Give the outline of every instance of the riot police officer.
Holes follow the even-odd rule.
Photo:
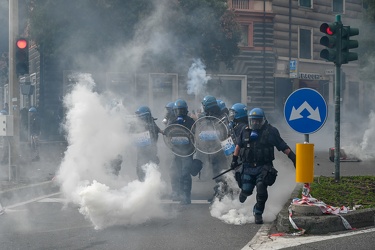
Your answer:
[[[229,110],[229,117],[228,115],[230,132],[233,140],[235,144],[236,143],[241,132],[248,124],[248,110],[246,105],[241,103],[236,103],[232,105],[232,106]]]
[[[158,134],[163,132],[157,125],[154,121],[158,118],[153,118],[151,112],[150,108],[147,106],[142,106],[137,109],[135,113],[139,121],[136,125],[131,127],[131,132],[136,133],[138,137],[137,146],[137,176],[140,181],[144,181],[145,173],[142,167],[144,165],[147,163],[152,162],[159,165],[159,160],[157,148]]]
[[[176,102],[170,102],[166,104],[165,109],[166,112],[162,121],[167,127],[173,120],[174,122],[175,117],[174,110],[173,112],[174,103]]]
[[[274,155],[274,147],[286,154],[295,166],[296,157],[294,153],[280,135],[278,129],[269,124],[262,109],[258,108],[254,108],[249,112],[248,119],[248,125],[241,133],[234,152],[231,166],[232,170],[238,167],[238,157],[241,156],[243,171],[242,169],[241,179],[242,185],[239,199],[241,203],[245,202],[246,198],[252,194],[255,187],[257,192],[256,199],[256,203],[253,208],[253,212],[256,224],[262,224],[263,220],[262,216],[268,196],[267,187],[273,184],[276,180],[277,172],[273,165]]]
[[[221,123],[225,125],[222,127],[227,127],[229,123],[228,120],[228,116],[224,113],[222,113],[222,112],[215,97],[210,95],[208,95],[203,98],[202,103],[204,114],[206,116],[214,117],[220,120],[220,124]],[[208,163],[212,169],[213,173],[214,176],[218,175],[227,165],[226,164],[226,158],[223,152],[220,151],[217,153],[206,156],[208,157]],[[227,138],[229,136],[229,132],[227,135],[223,135],[223,138]],[[219,181],[219,178],[215,180]]]
[[[228,115],[229,123],[229,129],[232,139],[235,145],[239,141],[239,137],[243,129],[248,126],[248,110],[246,105],[241,103],[236,103],[232,105],[232,106],[229,110],[229,117]],[[240,188],[241,188],[241,175],[242,167],[241,169],[237,169],[235,173],[235,178]]]
[[[221,100],[217,99],[217,103],[220,109],[221,113],[222,116],[227,115],[227,116],[229,115],[229,111],[227,107],[226,106],[225,102]]]
[[[182,156],[174,155],[172,162],[170,173],[171,180],[172,194],[172,200],[179,200],[181,205],[191,204],[191,194],[192,184],[191,169],[193,162],[193,155],[191,154],[186,156]],[[186,101],[182,99],[177,99],[174,104],[173,109],[175,117],[174,121],[171,122],[171,125],[175,124],[179,124],[191,130],[194,123],[194,121],[188,114],[188,107]]]

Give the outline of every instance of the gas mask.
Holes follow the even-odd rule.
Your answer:
[[[250,136],[250,140],[253,141],[257,140],[258,138],[258,134],[257,130],[252,130]]]
[[[178,116],[176,120],[178,124],[183,124],[184,120],[185,119],[181,116]]]

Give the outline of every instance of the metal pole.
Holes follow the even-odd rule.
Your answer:
[[[19,156],[19,95],[19,85],[18,78],[16,74],[15,66],[15,45],[19,30],[18,25],[19,25],[18,18],[18,0],[10,0],[9,3],[9,114],[13,116],[13,131],[14,135],[11,139],[10,151],[9,168],[9,180],[18,180],[18,165],[17,167]]]
[[[341,40],[342,34],[342,30],[343,26],[341,22],[341,15],[336,15],[336,20],[340,25],[339,29],[338,30],[338,36],[339,38],[337,42],[337,55],[338,57],[335,64],[335,153],[334,157],[335,165],[335,181],[338,182],[340,181],[340,112],[341,80],[341,72],[342,52],[341,54],[342,47]]]
[[[340,181],[340,91],[341,71],[340,65],[335,65],[335,117],[335,153],[334,157],[335,167],[335,181],[338,182]]]

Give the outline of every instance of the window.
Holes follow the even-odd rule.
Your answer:
[[[241,38],[240,45],[243,46],[248,46],[248,40],[249,34],[248,29],[249,31],[249,26],[247,25],[241,25]]]
[[[241,24],[241,40],[239,44],[239,46],[248,47],[253,47],[253,23],[248,23],[250,24]]]
[[[312,46],[311,37],[312,33],[310,29],[300,29],[299,32],[299,58],[308,59],[312,59],[311,54],[312,56],[311,48],[312,50]]]
[[[344,0],[333,0],[332,5],[332,11],[335,13],[343,13],[344,11]]]
[[[299,6],[301,7],[312,8],[312,0],[299,0]]]

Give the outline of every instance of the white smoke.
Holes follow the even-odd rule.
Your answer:
[[[205,65],[204,65],[200,59],[194,59],[194,61],[188,71],[187,93],[190,94],[198,95],[200,93],[204,93],[206,89],[206,85],[207,83],[211,78],[212,77],[206,75]]]
[[[350,157],[355,157],[363,161],[371,160],[375,158],[374,147],[373,141],[375,140],[375,114],[372,110],[369,115],[367,123],[365,128],[363,128],[364,132],[361,138],[357,132],[357,140],[353,139],[346,144],[345,143],[342,147],[349,158]],[[358,128],[352,128],[348,131],[353,131]],[[351,133],[349,132],[344,132],[346,135]],[[362,141],[358,141],[359,138]]]
[[[254,190],[252,195],[248,197],[244,203],[239,203],[239,194],[240,190],[233,174],[229,173],[224,175],[223,176],[233,192],[227,194],[220,200],[216,197],[210,207],[211,216],[215,217],[228,224],[240,225],[248,223],[254,223],[253,208],[256,202],[256,187]],[[263,220],[266,222],[271,222],[276,219],[277,215],[289,198],[291,193],[296,186],[294,169],[291,161],[282,153],[276,152],[275,168],[279,171],[277,179],[274,185],[268,188],[269,197],[266,204],[263,216]]]
[[[161,208],[161,195],[165,192],[166,184],[162,181],[157,165],[150,165],[144,166],[146,173],[146,179],[143,183],[135,180],[134,175],[136,167],[133,158],[134,153],[131,145],[132,141],[126,130],[128,122],[125,118],[130,117],[125,108],[119,103],[107,105],[113,100],[106,100],[104,96],[93,91],[95,84],[89,74],[81,74],[71,92],[64,99],[64,104],[67,109],[65,128],[69,145],[56,177],[60,184],[62,192],[68,201],[80,206],[80,212],[88,218],[94,225],[98,229],[113,225],[120,225],[139,224],[153,218],[165,217],[166,215]],[[111,160],[115,159],[120,153],[124,159],[120,176],[116,176],[111,173],[110,164]]]

